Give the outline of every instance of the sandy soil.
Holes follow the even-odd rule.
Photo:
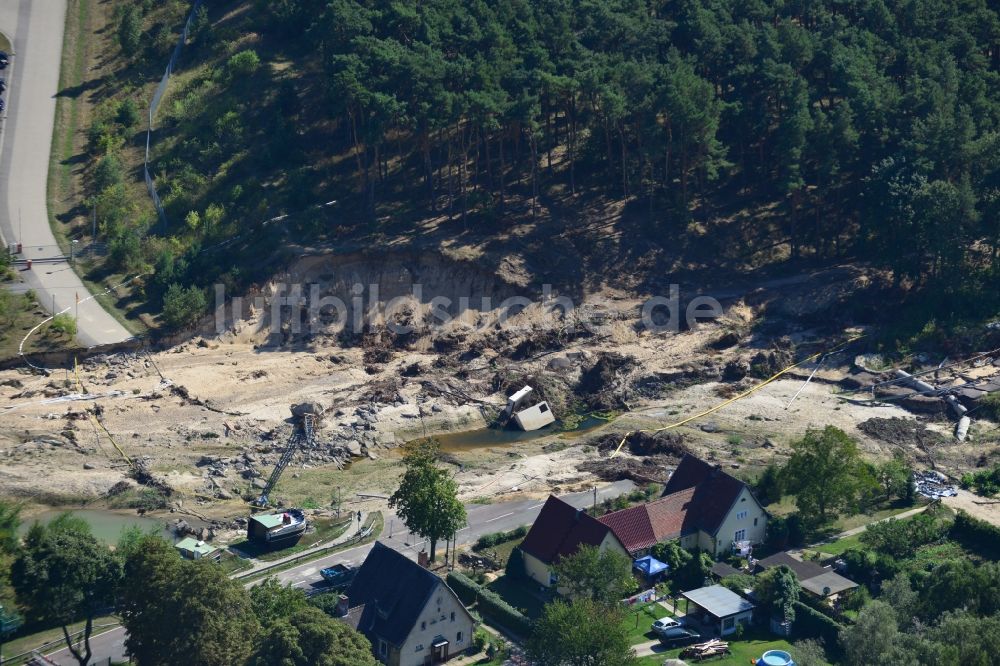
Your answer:
[[[506,403],[505,382],[540,381],[554,409],[596,400],[582,389],[581,377],[612,352],[633,361],[603,374],[598,397],[622,413],[614,422],[582,436],[557,434],[512,446],[479,448],[450,454],[463,500],[533,496],[588,487],[596,478],[578,465],[602,455],[591,443],[608,432],[659,428],[721,402],[759,380],[719,381],[729,363],[748,363],[775,345],[775,335],[755,332],[753,326],[770,300],[780,300],[789,324],[784,347],[799,358],[828,343],[812,331],[796,326],[790,307],[814,306],[831,289],[829,276],[778,281],[772,291],[756,288],[752,306],[734,294],[724,294],[724,318],[678,333],[655,335],[638,325],[642,297],[605,291],[585,297],[571,322],[556,318],[541,305],[533,304],[501,326],[495,310],[472,311],[442,330],[418,329],[404,344],[346,338],[324,331],[303,338],[270,331],[265,313],[258,309],[219,336],[198,338],[152,355],[128,354],[88,359],[79,366],[79,377],[64,368],[44,377],[24,370],[0,372],[0,493],[44,505],[97,500],[127,475],[127,464],[92,418],[97,418],[129,457],[146,459],[151,470],[175,489],[170,501],[210,516],[239,516],[280,455],[293,428],[290,405],[312,401],[325,411],[313,448],[300,452],[278,486],[276,497],[289,503],[327,505],[335,494],[347,501],[358,494],[391,494],[401,469],[397,445],[418,436],[480,428]],[[867,454],[884,458],[901,448],[918,462],[934,455],[870,438],[856,426],[870,418],[918,418],[897,405],[869,405],[841,400],[837,383],[853,370],[847,354],[831,359],[808,385],[809,365],[712,415],[678,429],[686,446],[731,468],[751,470],[787,454],[789,444],[809,429],[834,424],[858,438]],[[465,264],[392,261],[372,267],[355,257],[343,265],[313,257],[292,269],[287,279],[322,282],[335,294],[349,283],[380,283],[384,299],[403,293],[418,279],[458,297],[484,290],[499,297],[508,293],[514,281],[477,275]],[[978,439],[940,455],[946,469],[969,467]],[[419,323],[426,314],[426,303],[412,301],[407,315]],[[580,326],[583,334],[566,334],[568,324]],[[844,282],[852,285],[857,276],[846,272]],[[736,339],[721,346],[718,341],[727,334]]]

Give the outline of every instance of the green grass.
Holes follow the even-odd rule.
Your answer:
[[[816,551],[828,556],[839,556],[848,550],[860,547],[860,534],[855,534],[817,547]]]
[[[660,603],[651,603],[643,606],[629,609],[623,622],[629,633],[630,644],[635,644],[647,642],[656,638],[650,627],[654,621],[672,615]]]
[[[0,32],[0,50],[10,53],[12,49],[11,43],[6,35]]]
[[[761,630],[751,630],[746,634],[745,639],[737,641],[730,636],[722,639],[728,641],[732,654],[722,658],[714,658],[703,663],[715,665],[732,666],[745,666],[756,661],[763,653],[769,650],[786,650],[794,654],[794,650],[788,641],[771,637]],[[681,647],[664,651],[653,655],[640,658],[637,663],[641,666],[661,666],[664,660],[671,658],[679,658],[680,652],[685,648]]]
[[[542,615],[543,602],[528,589],[525,583],[507,576],[500,577],[485,586],[496,593],[509,604],[523,613],[530,618],[537,619]]]
[[[4,666],[8,664],[17,665],[23,664],[31,655],[21,659],[8,661],[9,657],[46,646],[43,651],[48,652],[60,649],[65,646],[61,627],[54,627],[8,640],[3,643],[3,654],[7,656],[4,661]],[[117,617],[109,615],[95,618],[92,636],[107,631],[110,627],[97,627],[112,623],[116,625],[120,622]],[[71,634],[82,629],[85,625],[84,620],[69,625],[68,629]],[[58,644],[52,645],[52,641],[58,641]]]

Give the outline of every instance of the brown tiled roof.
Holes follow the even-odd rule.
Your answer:
[[[687,453],[669,479],[663,492],[664,498],[684,490],[693,489],[693,494],[689,511],[695,512],[693,519],[698,528],[711,535],[715,535],[741,492],[745,488],[745,484],[718,468]]]
[[[570,555],[576,552],[582,544],[599,546],[611,530],[582,510],[578,509],[554,496],[550,495],[521,545],[522,551],[530,554],[547,564],[555,563],[559,557]]]
[[[597,519],[602,523],[610,527],[628,551],[633,552],[648,548],[657,543],[673,539],[697,528],[690,521],[689,508],[695,489],[687,489],[652,502],[609,513]]]

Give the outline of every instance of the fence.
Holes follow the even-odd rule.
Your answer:
[[[178,62],[184,45],[187,41],[191,24],[197,11],[202,4],[202,0],[195,0],[187,19],[178,42],[173,51],[167,65],[165,72],[156,89],[149,107],[145,155],[144,160],[144,176],[147,188],[162,225],[165,231],[167,224],[166,215],[149,168],[151,142],[155,116],[162,98],[166,91],[170,77]]]

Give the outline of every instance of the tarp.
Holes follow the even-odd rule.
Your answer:
[[[657,575],[665,571],[669,568],[667,564],[662,562],[651,556],[648,555],[634,560],[633,567],[640,570],[645,576],[650,577]]]

